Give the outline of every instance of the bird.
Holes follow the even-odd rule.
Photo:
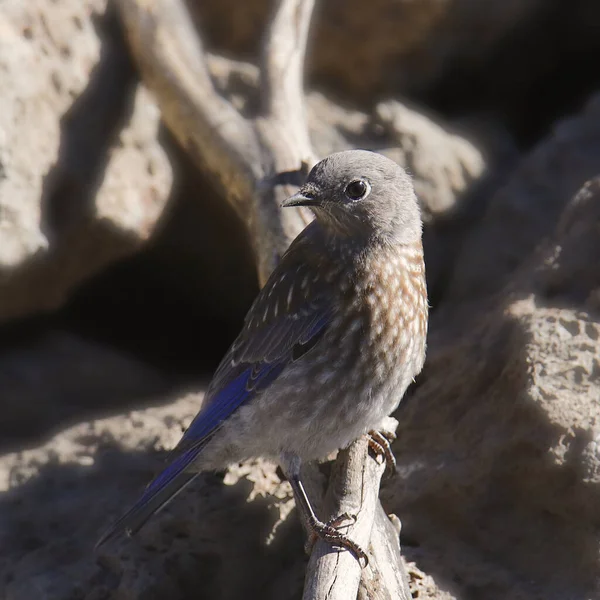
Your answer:
[[[315,164],[297,193],[283,201],[282,208],[307,206],[315,217],[291,243],[249,309],[241,331],[219,365],[207,389],[201,409],[170,454],[165,468],[150,482],[138,501],[100,538],[97,547],[123,532],[132,535],[201,472],[222,469],[230,464],[261,456],[278,462],[291,485],[294,499],[310,535],[366,558],[364,551],[338,528],[336,519],[326,523],[316,516],[301,479],[301,467],[306,462],[323,460],[367,433],[380,431],[381,422],[397,408],[402,397],[425,364],[428,311],[420,209],[410,176],[401,166],[380,154],[365,150],[350,150],[333,154]],[[385,444],[385,437],[374,437],[375,448]]]

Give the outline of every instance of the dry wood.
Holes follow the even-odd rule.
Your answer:
[[[294,192],[315,160],[308,136],[302,90],[304,56],[313,0],[284,0],[280,2],[266,39],[261,91],[263,111],[253,119],[245,119],[215,90],[207,65],[206,54],[182,0],[116,0],[129,42],[145,82],[154,93],[168,127],[200,168],[211,176],[247,225],[255,252],[260,283],[264,282],[291,241],[312,218],[306,209],[279,210],[280,201]]]
[[[400,553],[398,533],[383,510],[378,498],[380,481],[387,465],[369,455],[367,438],[360,438],[347,449],[340,452],[331,475],[325,501],[325,516],[331,518],[346,513],[356,516],[356,520],[342,530],[367,551],[369,563],[364,569],[351,552],[334,548],[326,542],[318,541],[313,548],[307,569],[303,600],[354,600],[358,597],[381,600],[403,600],[411,597]],[[385,430],[395,431],[398,423],[390,417],[385,424]]]
[[[377,503],[373,528],[371,532],[371,540],[370,549],[372,556],[368,568],[363,571],[358,594],[358,600],[412,600],[409,581],[400,553],[399,536],[400,532],[385,513],[381,504]]]
[[[280,209],[281,201],[296,191],[309,169],[316,161],[309,137],[304,104],[303,75],[305,52],[314,0],[279,0],[265,38],[260,69],[260,112],[252,118],[245,118],[216,90],[208,68],[207,55],[182,0],[116,0],[129,43],[145,83],[154,93],[167,126],[199,167],[212,178],[247,226],[256,256],[258,275],[262,285],[291,241],[312,218],[306,209]],[[385,467],[369,457],[366,441],[361,439],[340,454],[333,471],[326,502],[332,515],[347,511],[357,515],[357,522],[350,528],[351,536],[369,551],[369,566],[363,570],[350,552],[339,552],[322,542],[317,542],[312,553],[306,579],[305,599],[354,600],[360,592],[360,598],[407,599],[411,596],[400,559],[398,535],[378,502],[379,484]],[[314,505],[321,506],[315,490]]]

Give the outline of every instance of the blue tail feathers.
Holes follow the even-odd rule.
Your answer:
[[[188,484],[196,477],[197,473],[186,470],[191,464],[201,450],[201,446],[192,448],[178,457],[155,478],[148,486],[139,501],[122,517],[105,532],[97,543],[96,548],[113,539],[123,532],[133,535],[158,511],[172,499]]]

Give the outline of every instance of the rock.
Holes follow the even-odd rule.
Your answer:
[[[105,597],[136,598],[216,597],[227,599],[254,597],[291,599],[299,597],[304,573],[303,534],[297,518],[289,519],[291,507],[289,485],[280,481],[273,466],[260,461],[231,470],[225,479],[212,475],[202,475],[133,539],[125,538],[94,551],[93,547],[101,532],[132,502],[161,465],[165,449],[173,446],[201,404],[202,395],[190,395],[167,405],[80,424],[58,434],[40,447],[3,456],[0,460],[0,545],[11,550],[0,557],[0,595],[8,600],[24,600],[40,594],[49,600],[61,600],[75,596],[92,600]]]
[[[462,306],[466,313],[475,311],[482,300],[502,289],[511,275],[543,239],[552,232],[567,201],[588,179],[600,173],[600,95],[595,95],[581,114],[560,122],[549,136],[545,139],[523,160],[506,185],[493,196],[483,221],[468,236],[455,262],[454,272],[444,296],[445,306]]]
[[[22,444],[24,440],[37,439],[67,422],[122,407],[126,403],[146,401],[164,394],[174,384],[167,376],[133,358],[121,355],[115,350],[90,341],[86,341],[71,333],[54,330],[50,330],[24,338],[10,348],[3,350],[0,362],[0,409],[2,413],[0,424],[0,437],[3,447],[18,442]]]
[[[3,455],[0,459],[0,546],[11,550],[0,555],[0,595],[8,600],[27,600],[39,594],[48,600],[62,600],[76,596],[88,600],[119,597],[124,599],[198,597],[231,600],[260,597],[267,599],[295,600],[301,596],[307,560],[303,550],[304,535],[293,506],[289,484],[281,481],[274,465],[261,460],[231,466],[224,477],[203,473],[133,538],[124,537],[95,551],[93,546],[105,528],[133,502],[148,481],[161,466],[166,449],[171,449],[202,403],[202,394],[190,394],[164,406],[143,409],[99,420],[83,422],[53,436],[48,442],[31,449]],[[434,579],[411,563],[407,565],[414,597],[435,600],[453,600],[454,596],[440,590]],[[86,514],[77,520],[75,534],[73,516]]]
[[[375,111],[375,120],[390,136],[394,148],[387,151],[386,155],[408,170],[412,176],[417,195],[421,203],[423,219],[426,224],[434,220],[435,216],[442,216],[457,209],[457,202],[473,184],[483,176],[487,166],[483,148],[479,147],[458,132],[422,112],[393,100],[377,104]]]
[[[600,178],[590,181],[566,207],[551,239],[513,274],[510,286],[495,298],[493,309],[477,316],[446,312],[449,322],[433,321],[427,365],[419,386],[397,415],[401,424],[395,449],[399,462],[400,481],[387,485],[384,506],[402,517],[404,539],[428,551],[419,559],[419,567],[443,581],[454,581],[457,597],[547,599],[596,597],[600,563],[597,551],[599,540],[595,524],[600,517],[600,457],[598,450],[600,411],[600,272],[597,265],[600,254]],[[451,317],[462,318],[457,327]]]
[[[309,66],[312,77],[347,94],[365,98],[400,89],[421,89],[438,78],[448,63],[459,57],[467,61],[466,53],[474,46],[478,47],[477,60],[482,60],[502,38],[540,10],[542,3],[538,0],[512,4],[496,1],[486,3],[485,8],[467,0],[428,0],[417,2],[396,2],[389,0],[373,0],[366,11],[364,3],[357,1],[330,0],[323,3],[315,13]],[[220,50],[248,55],[256,55],[266,22],[272,11],[271,4],[263,0],[255,0],[239,5],[232,0],[216,2],[187,1],[209,43]]]
[[[157,108],[144,89],[136,89],[135,76],[124,49],[114,16],[106,12],[106,0],[69,1],[58,4],[49,0],[37,0],[26,3],[9,3],[0,17],[0,83],[4,91],[0,103],[0,278],[0,321],[56,308],[62,304],[69,290],[108,264],[136,250],[151,234],[166,202],[172,177],[170,165],[157,139],[160,116]]]

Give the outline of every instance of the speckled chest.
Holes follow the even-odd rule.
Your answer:
[[[428,308],[422,248],[420,242],[410,246],[390,247],[368,254],[348,276],[339,278],[339,303],[341,308],[331,330],[330,347],[334,348],[330,358],[332,367],[346,372],[348,384],[355,388],[365,386],[371,394],[382,393],[402,393],[423,366],[427,328]]]

